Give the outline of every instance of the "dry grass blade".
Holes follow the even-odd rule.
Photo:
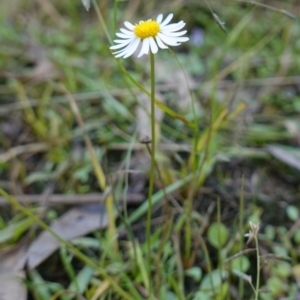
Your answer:
[[[243,255],[256,251],[256,249],[254,248],[249,248],[251,249],[246,249],[226,259],[223,263],[224,264],[229,262]]]
[[[60,194],[49,195],[47,198],[47,205],[53,206],[54,205],[72,205],[87,204],[91,204],[104,203],[106,199],[106,195],[103,193],[93,193],[89,194],[81,195],[83,194],[66,195]],[[15,197],[19,203],[26,204],[42,204],[44,200],[42,195],[19,195]],[[129,204],[139,204],[145,200],[145,196],[143,194],[135,193],[131,193],[121,196],[116,200],[121,202],[125,200]],[[0,197],[0,206],[4,206],[9,204],[4,197]]]
[[[19,155],[25,153],[32,152],[34,153],[47,151],[48,147],[49,148],[47,144],[43,143],[35,143],[33,144],[29,144],[25,145],[17,146],[13,148],[10,148],[7,152],[0,154],[0,162],[6,162],[13,158],[17,157]]]
[[[262,254],[261,259],[271,259],[275,260],[288,261],[292,261],[292,258],[287,256],[281,255],[277,255],[272,253],[268,253],[268,254],[263,255]]]
[[[99,298],[110,286],[110,282],[108,281],[103,281],[96,290],[93,296],[92,296],[91,300],[95,300],[99,299]]]

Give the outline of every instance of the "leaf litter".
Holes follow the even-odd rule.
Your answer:
[[[26,241],[13,246],[12,246],[5,250],[0,253],[0,300],[27,300],[27,290],[26,286],[22,282],[26,277],[25,271],[23,270],[22,266],[27,249]]]
[[[102,229],[106,227],[108,223],[108,218],[106,212],[105,205],[101,204],[98,205],[94,204],[89,204],[71,209],[54,221],[50,228],[64,239],[68,241],[88,234],[96,230]],[[53,253],[60,248],[60,244],[55,237],[52,236],[49,232],[43,231],[33,242],[30,246],[26,255],[26,264],[29,269],[34,269],[49,257]]]

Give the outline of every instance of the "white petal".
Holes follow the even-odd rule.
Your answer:
[[[127,45],[131,45],[130,44],[133,40],[134,39],[127,41],[123,42],[125,43],[119,43],[121,44],[111,46],[110,49],[114,49],[112,50],[117,49],[118,49],[126,47]]]
[[[167,35],[169,34],[160,33],[158,34],[162,41],[167,44],[170,45],[177,45],[179,43],[185,42],[189,40],[189,38],[187,37],[173,36]]]
[[[134,40],[128,45],[123,49],[113,52],[113,53],[115,56],[116,57],[120,57],[126,55],[131,48],[133,44],[137,41],[139,42],[139,39],[136,39]]]
[[[125,48],[114,52],[113,51],[113,55],[115,55],[115,57],[119,57],[123,55],[127,52],[128,47]]]
[[[113,55],[117,58],[122,56],[126,54],[127,52],[127,47],[124,49],[123,49],[120,51],[113,52]]]
[[[165,26],[161,26],[161,30],[167,30],[173,32],[173,31],[177,31],[183,28],[186,24],[184,22],[180,22],[176,24],[172,24]]]
[[[171,37],[174,38],[177,42],[181,43],[186,42],[190,39],[187,37]]]
[[[124,56],[126,54],[128,50],[128,48],[124,48],[126,49],[123,49],[120,51],[113,52],[113,54],[116,58]]]
[[[149,38],[145,38],[147,39],[144,39],[142,43],[142,47],[140,52],[138,56],[139,57],[143,55],[144,54],[148,54],[149,50]]]
[[[113,53],[117,59],[118,58],[123,57],[125,54],[126,56],[127,51],[128,50],[125,51],[121,53]]]
[[[130,41],[134,39],[134,37],[126,39],[118,39],[114,40],[114,43],[120,44],[121,43],[122,44]]]
[[[131,44],[129,49],[128,50],[126,55],[124,55],[124,58],[126,58],[132,55],[136,50],[138,46],[140,41],[139,39],[135,39],[133,43]]]
[[[158,52],[158,47],[154,39],[152,38],[154,37],[150,37],[149,40],[150,44],[151,52],[154,54]]]
[[[125,21],[124,24],[128,29],[132,30],[136,27],[134,25],[127,21]]]
[[[122,33],[116,33],[117,36],[121,38],[127,39],[133,37],[134,35],[135,34],[129,35]]]
[[[176,32],[161,31],[161,33],[166,35],[169,36],[178,36],[178,37],[183,35],[187,32],[185,29],[184,31]]]
[[[134,34],[133,31],[130,31],[126,29],[122,28],[120,28],[120,31],[128,35],[133,35]]]
[[[166,27],[171,26],[169,27],[174,26],[184,23],[184,24],[186,23],[182,20],[180,20],[180,21],[176,23],[167,24],[163,25]]]
[[[164,44],[161,40],[157,34],[155,38],[158,45],[161,49],[166,49],[169,47],[165,45]]]
[[[177,38],[171,37],[169,37],[163,34],[160,33],[156,36],[160,36],[158,37],[166,44],[170,46],[177,46],[179,45],[177,41]]]
[[[125,56],[128,52],[129,48],[130,50],[130,45],[128,46],[124,49],[123,49],[120,51],[115,52],[113,53],[115,56],[117,58]]]
[[[157,17],[156,22],[160,24],[163,18],[163,15],[161,14],[160,13]]]
[[[165,20],[161,23],[162,26],[166,25],[170,22],[173,17],[173,14],[169,14]]]

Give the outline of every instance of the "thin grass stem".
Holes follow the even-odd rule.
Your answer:
[[[118,8],[119,0],[114,0],[114,5],[113,14],[113,18],[114,32],[116,32],[117,20],[117,16]]]
[[[257,277],[256,281],[255,296],[255,300],[258,300],[259,291],[260,277],[260,254],[259,252],[258,237],[256,233],[255,238],[256,251],[257,259]]]
[[[244,228],[243,230],[244,211],[244,174],[242,177],[241,194],[240,194],[239,213],[239,233],[240,241],[239,239],[240,247],[240,251],[242,251],[244,246],[243,234]],[[239,293],[240,299],[243,299],[244,295],[244,281],[241,277],[239,280]]]
[[[197,237],[199,238],[200,244],[201,244],[204,255],[207,265],[208,274],[212,290],[213,290],[213,294],[216,295],[216,288],[215,288],[213,279],[211,273],[212,275],[213,268],[212,270],[212,265],[209,254],[206,244],[202,236]]]
[[[103,17],[99,8],[97,4],[96,0],[92,0],[93,5],[95,10],[100,23],[105,35],[106,35],[106,37],[110,44],[112,45],[113,43],[107,28]]]
[[[220,273],[220,282],[222,282],[222,276],[223,264],[222,251],[221,238],[221,234],[220,230],[221,226],[221,206],[220,199],[218,196],[217,203],[217,214],[218,232],[218,268],[221,272]]]

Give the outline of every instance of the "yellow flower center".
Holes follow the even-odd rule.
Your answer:
[[[146,21],[142,21],[138,24],[135,27],[134,32],[136,36],[142,39],[144,39],[150,37],[154,37],[159,33],[160,29],[160,28],[159,24],[155,21],[150,19],[151,20]]]

